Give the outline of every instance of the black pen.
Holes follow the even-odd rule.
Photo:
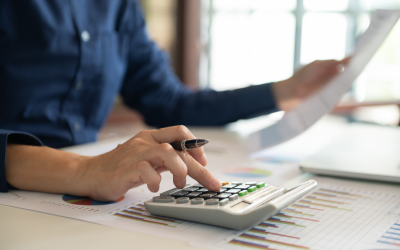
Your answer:
[[[191,139],[189,140],[178,141],[174,142],[170,143],[170,144],[175,150],[182,151],[186,151],[191,149],[200,147],[208,143],[209,141],[205,139]]]

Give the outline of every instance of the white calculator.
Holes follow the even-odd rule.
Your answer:
[[[175,188],[162,193],[158,196],[144,203],[146,210],[152,214],[208,224],[239,230],[247,229],[276,214],[281,210],[292,204],[317,186],[316,180],[311,180],[289,189],[280,188],[260,182],[241,182],[239,181],[223,183],[222,187],[218,192],[206,190],[201,184],[188,185],[183,189],[179,189]]]

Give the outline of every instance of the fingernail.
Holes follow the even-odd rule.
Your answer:
[[[219,190],[221,188],[221,184],[219,180],[215,177],[213,176],[210,180],[210,185],[214,188]]]
[[[186,179],[185,179],[181,182],[181,186],[182,188],[185,187],[186,183]]]
[[[200,163],[204,166],[208,165],[207,164],[207,158],[205,154],[203,154],[200,159],[201,162]]]

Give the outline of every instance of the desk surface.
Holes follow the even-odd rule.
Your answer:
[[[105,226],[72,219],[4,206],[0,206],[0,242],[1,249],[28,249],[32,250],[37,249],[107,249],[136,249],[140,248],[147,249],[199,249],[187,245],[186,242],[169,239]],[[224,157],[229,158],[229,154],[235,154],[235,157],[241,157],[246,158],[244,140],[240,133],[219,128],[191,128],[191,131],[199,138],[204,137],[215,143],[210,145],[206,150],[210,163],[214,157]],[[65,150],[91,155],[112,149],[112,148],[130,137],[124,137],[92,144],[79,146],[68,148]],[[231,145],[235,150],[220,153],[221,142],[225,145]],[[306,175],[303,180],[308,178]]]
[[[169,239],[115,228],[57,216],[5,206],[0,206],[0,249],[14,250],[27,249],[33,250],[38,249],[94,249],[98,250],[103,249],[136,249],[140,248],[145,249],[199,249],[187,245],[186,242]],[[243,140],[234,132],[230,132],[220,128],[194,128],[190,130],[197,136],[207,138],[214,142],[223,141],[226,143],[239,146],[243,144]],[[96,143],[66,148],[67,151],[91,155],[99,154],[111,149],[130,138],[129,136],[125,136]],[[218,155],[221,153],[217,145],[211,151]]]

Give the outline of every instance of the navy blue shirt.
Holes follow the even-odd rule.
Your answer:
[[[95,141],[98,132],[108,115],[116,95],[120,93],[126,105],[139,111],[144,117],[147,124],[158,127],[162,127],[181,124],[188,125],[221,125],[241,119],[277,110],[269,83],[230,91],[219,92],[211,90],[193,91],[184,86],[171,70],[167,56],[148,37],[142,13],[137,2],[133,0],[17,0],[1,0],[0,5],[0,130],[0,191],[6,191],[5,166],[5,152],[7,143],[10,138],[17,138],[13,142],[37,145],[42,141],[45,146],[62,147]]]

